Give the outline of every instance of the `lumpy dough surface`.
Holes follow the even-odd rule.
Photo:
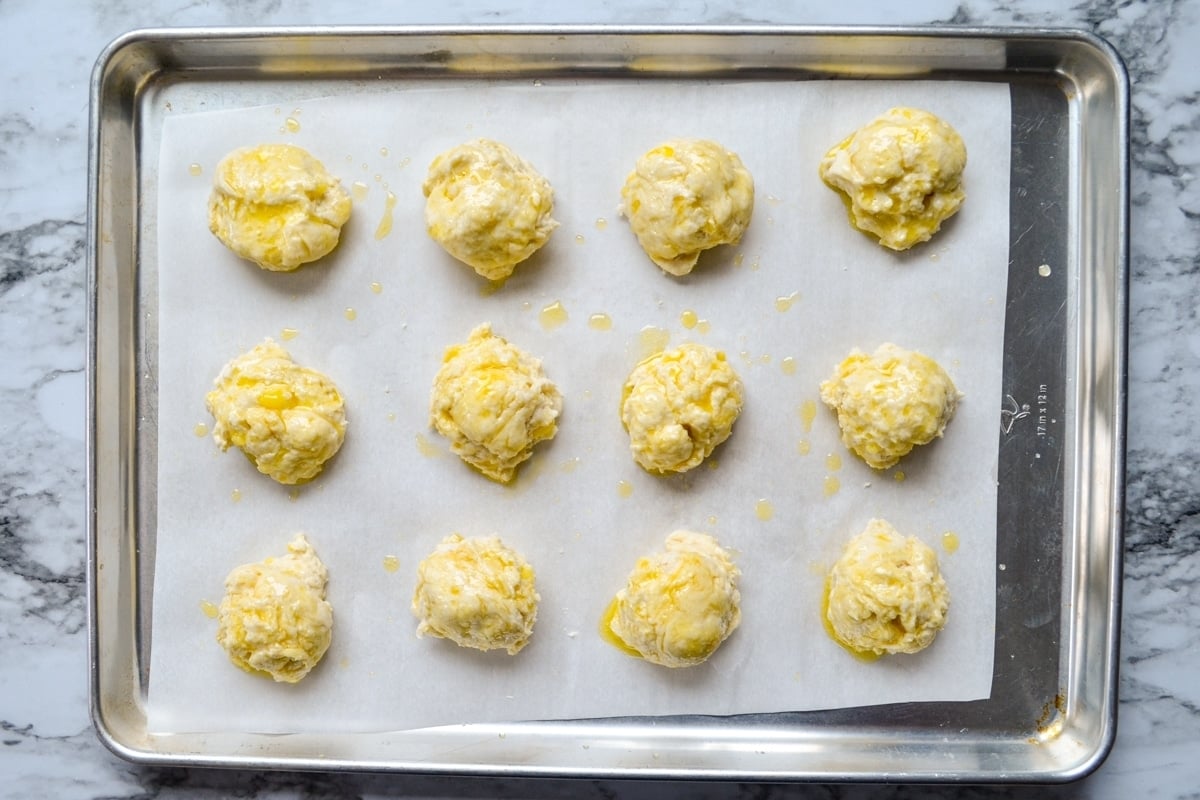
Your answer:
[[[435,378],[431,399],[431,425],[448,440],[454,452],[487,477],[500,482],[510,482],[514,477],[518,466],[530,457],[536,443],[555,437],[563,400],[558,389],[544,374],[541,361],[492,333],[490,325],[484,324],[473,330],[465,343],[453,345],[444,352],[443,364]]]
[[[516,265],[528,258],[544,245],[558,224],[552,217],[554,194],[550,183],[528,162],[502,143],[482,138],[455,147],[437,156],[430,165],[422,190],[426,199],[425,218],[428,234],[455,258],[469,265],[480,275],[491,280],[501,280],[511,275]]]
[[[743,384],[721,351],[702,345],[688,343],[647,358],[634,368],[623,387],[621,419],[629,435],[632,456],[643,468],[656,473],[684,472],[697,466],[729,437],[743,404]]]
[[[820,398],[836,412],[843,443],[874,469],[885,469],[895,465],[916,446],[926,444],[941,436],[955,411],[960,395],[949,376],[932,358],[886,342],[869,355],[855,348],[839,365],[833,376],[820,385]]]
[[[754,204],[754,184],[751,176],[738,156],[715,142],[701,139],[676,139],[657,146],[640,157],[622,188],[623,211],[644,251],[664,271],[679,276],[691,273],[702,251],[721,245],[738,243],[749,225]]]
[[[268,676],[278,682],[297,683],[317,665],[331,643],[333,619],[332,608],[325,598],[329,573],[302,533],[288,544],[286,555],[236,567],[226,578],[224,596],[219,607],[217,640],[234,664],[249,672]]]
[[[289,271],[327,255],[339,242],[341,229],[351,215],[352,201],[338,179],[329,174],[322,163],[300,147],[286,144],[268,144],[234,150],[217,165],[209,206],[209,229],[236,254],[272,271]]]
[[[905,537],[883,519],[872,519],[864,531],[849,541],[828,576],[826,612],[829,628],[838,642],[854,652],[877,655],[917,652],[929,646],[945,624],[949,605],[949,594],[934,550],[915,537]]]
[[[896,107],[874,119],[828,151],[819,165],[819,175],[827,185],[844,196],[853,226],[877,237],[881,245],[894,250],[905,250],[932,237],[944,221],[957,212],[965,197],[961,182],[968,156],[962,138],[950,124],[928,112],[912,108]]]
[[[629,577],[626,586],[617,593],[608,623],[612,634],[647,661],[671,668],[695,666],[707,660],[740,624],[740,594],[737,584],[740,572],[727,551],[712,536],[681,530],[668,535],[663,551],[639,559]]]
[[[417,636],[429,635],[449,639],[459,645],[485,651],[503,648],[510,656],[518,653],[528,642],[532,634],[540,598],[536,590],[534,569],[523,557],[496,537],[464,538],[456,533],[443,540],[418,567],[418,581],[412,603],[412,611],[419,620]]]
[[[343,442],[347,424],[342,396],[331,380],[319,372],[297,365],[281,346],[269,339],[236,358],[223,367],[206,399],[207,408],[214,418],[213,439],[223,451],[236,445],[254,462],[257,469],[282,484],[297,484],[310,480],[320,473],[325,463],[336,454]]]

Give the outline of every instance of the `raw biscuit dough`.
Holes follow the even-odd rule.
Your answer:
[[[506,483],[514,478],[517,467],[531,456],[536,443],[555,437],[563,400],[558,389],[545,375],[539,360],[492,333],[490,325],[484,324],[474,329],[465,343],[451,346],[445,352],[442,365],[434,380],[431,399],[431,425],[449,441],[452,449],[467,463],[492,480]]]
[[[280,483],[290,485],[306,482],[320,473],[325,463],[336,454],[343,442],[347,423],[342,396],[331,380],[319,372],[297,365],[283,348],[269,339],[229,362],[214,381],[214,387],[206,396],[207,409],[214,417],[213,439],[223,451],[236,445],[254,462],[257,469]]]
[[[681,276],[691,273],[702,251],[721,245],[738,243],[749,224],[753,209],[754,187],[752,177],[737,155],[713,141],[698,139],[675,139],[655,147],[639,158],[622,189],[622,212],[627,218],[642,248],[659,267],[672,275]]]
[[[879,238],[880,244],[893,250],[901,251],[928,240],[938,231],[942,223],[958,211],[965,197],[961,182],[967,159],[964,142],[956,130],[942,119],[928,112],[911,108],[898,107],[891,109],[858,130],[828,151],[818,166],[820,177],[831,188],[841,193],[847,204],[852,225]]]
[[[740,624],[740,594],[737,583],[740,573],[729,554],[709,535],[680,530],[668,535],[663,551],[639,559],[623,588],[617,593],[604,624],[621,645],[650,662],[672,668],[695,666],[707,660]]]
[[[504,544],[498,537],[479,537],[467,539],[452,533],[418,566],[418,581],[412,603],[412,611],[419,621],[417,636],[431,635],[452,640],[460,646],[483,650],[505,649],[509,655],[515,655],[529,642],[536,619],[539,597],[535,585],[535,573],[531,565],[518,553]]]
[[[871,519],[864,531],[850,540],[830,572],[826,583],[825,623],[836,641],[855,653],[875,656],[900,653],[915,653],[929,646],[946,623],[949,594],[934,550],[914,536],[904,537],[885,520]]]
[[[217,639],[233,663],[248,672],[268,676],[278,682],[296,683],[305,677],[319,662],[331,643],[333,618],[331,605],[325,598],[329,573],[302,533],[288,543],[288,553],[283,556],[266,558],[263,562],[241,565],[231,571],[225,581],[225,594],[219,606]]]
[[[885,469],[894,465],[914,448],[940,438],[953,415],[961,395],[946,372],[932,359],[920,353],[907,350],[891,343],[884,343],[870,356],[855,348],[838,366],[833,376],[820,384],[820,398],[836,412],[843,443],[874,469]]]
[[[324,256],[337,247],[342,227],[351,215],[352,201],[338,179],[329,174],[322,163],[302,148],[288,144],[267,144],[235,150],[222,159],[217,166],[209,202],[209,226],[211,231],[236,254],[272,271],[290,271]]]
[[[743,405],[743,384],[722,352],[700,344],[688,343],[646,358],[633,369],[624,385],[620,412],[622,421],[629,435],[632,456],[644,469],[656,473],[685,472],[697,466],[728,438]]]
[[[437,156],[430,165],[422,190],[426,198],[425,217],[428,234],[455,258],[469,265],[480,275],[494,281],[509,278],[517,264],[527,259],[545,244],[558,224],[552,217],[554,194],[550,183],[530,164],[502,143],[481,138],[455,147]]]

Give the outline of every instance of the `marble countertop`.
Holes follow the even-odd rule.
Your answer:
[[[725,798],[977,796],[1200,797],[1200,480],[1191,468],[1200,453],[1200,323],[1200,192],[1195,183],[1200,153],[1200,0],[917,0],[913,2],[812,3],[781,0],[638,0],[570,4],[543,0],[453,0],[408,6],[339,1],[282,3],[277,0],[147,0],[135,4],[102,0],[3,0],[0,25],[8,40],[0,59],[0,333],[0,796],[73,798],[276,797],[678,797]],[[98,742],[88,718],[85,553],[85,238],[88,95],[91,66],[102,48],[119,34],[142,26],[411,23],[583,22],[1033,25],[1086,28],[1108,39],[1126,59],[1132,83],[1132,228],[1125,576],[1118,735],[1114,752],[1095,774],[1074,785],[1047,788],[1005,787],[766,786],[713,783],[527,781],[210,771],[135,767],[113,756]]]

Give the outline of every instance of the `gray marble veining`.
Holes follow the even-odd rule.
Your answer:
[[[0,4],[0,30],[6,31],[0,104],[0,796],[23,797],[526,797],[850,798],[952,796],[1200,797],[1200,482],[1194,466],[1200,458],[1200,196],[1195,184],[1200,144],[1200,0],[945,2],[822,4],[759,0],[569,4],[459,0],[394,8],[336,0],[321,3],[152,1],[143,3],[6,0]],[[1118,745],[1099,773],[1075,786],[1038,790],[1020,788],[808,787],[606,782],[449,780],[429,777],[261,774],[137,768],[116,759],[98,744],[87,719],[84,551],[84,262],[88,80],[92,63],[105,44],[125,30],[148,26],[308,23],[525,22],[753,22],[1068,26],[1090,29],[1111,41],[1128,63],[1133,89],[1127,528]]]

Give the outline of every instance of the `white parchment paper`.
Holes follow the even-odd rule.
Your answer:
[[[983,698],[989,694],[993,664],[996,472],[1008,234],[1009,100],[1005,85],[927,82],[545,82],[500,85],[466,82],[347,89],[345,96],[169,117],[163,130],[158,186],[159,300],[158,518],[148,710],[150,731],[381,731],[454,723],[650,714],[729,714]],[[967,203],[932,241],[904,255],[887,251],[849,227],[842,201],[816,177],[820,156],[855,128],[894,104],[927,108],[952,122],[968,144]],[[286,345],[298,362],[330,375],[348,400],[346,445],[316,481],[296,491],[273,483],[235,451],[223,454],[195,427],[209,424],[203,398],[224,362],[287,328],[297,333]],[[350,187],[359,182],[354,212],[334,255],[291,274],[271,274],[233,256],[207,231],[206,202],[215,163],[236,146],[288,140],[309,149]],[[566,399],[558,437],[540,448],[511,487],[495,485],[464,466],[428,427],[428,393],[444,349],[483,321],[543,362]],[[497,291],[447,255],[423,233],[421,180],[435,154],[477,135],[501,140],[529,159],[555,185],[559,231]],[[742,570],[743,624],[708,663],[672,671],[628,657],[600,640],[597,621],[634,563],[678,527],[710,532],[734,552]],[[845,541],[877,515],[938,549],[953,599],[947,627],[930,649],[916,656],[859,662],[826,637],[818,615],[824,574]],[[741,245],[710,251],[687,279],[667,277],[645,257],[617,210],[621,183],[642,151],[677,135],[713,138],[739,153],[757,182],[754,219]],[[633,463],[617,410],[622,381],[643,353],[646,326],[726,350],[746,385],[745,411],[711,463],[679,478],[653,478]],[[298,686],[277,685],[233,667],[214,640],[216,624],[201,607],[219,603],[229,569],[281,552],[296,531],[305,531],[329,569],[335,640],[321,665]],[[872,471],[840,445],[834,414],[819,404],[817,386],[853,346],[870,350],[886,340],[928,353],[944,366],[965,396],[945,437],[885,472]],[[438,639],[417,639],[409,606],[419,560],[450,532],[499,535],[534,563],[542,602],[532,643],[518,656],[470,651]],[[550,326],[541,311],[558,302],[568,315],[564,325]],[[596,313],[612,319],[609,331],[588,324]],[[961,546],[943,548],[947,531]]]

